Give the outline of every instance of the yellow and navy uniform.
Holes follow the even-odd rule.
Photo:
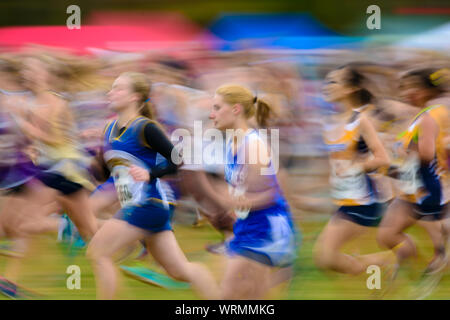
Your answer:
[[[358,146],[361,146],[360,119],[360,112],[355,111],[352,116],[349,122],[345,124],[341,134],[337,138],[335,132],[326,128],[324,134],[324,141],[329,152],[331,172],[330,176],[331,192],[333,200],[336,205],[340,206],[338,210],[339,215],[361,225],[370,226],[375,226],[381,221],[381,207],[377,200],[374,188],[373,183],[368,174],[362,171],[358,167],[353,165],[354,161],[359,157],[358,152]]]
[[[416,218],[420,218],[429,216],[435,219],[440,219],[448,200],[448,168],[446,147],[444,141],[449,128],[449,114],[446,106],[441,104],[426,107],[415,116],[407,130],[398,135],[398,140],[397,147],[402,148],[404,152],[404,156],[397,157],[396,164],[398,167],[398,173],[397,186],[401,193],[399,198],[415,205],[414,210]],[[421,163],[417,149],[420,135],[420,122],[424,114],[428,114],[436,123],[439,129],[435,142],[435,158],[428,164]]]
[[[79,142],[77,136],[74,118],[69,108],[65,107],[61,112],[55,112],[51,113],[50,118],[44,120],[48,121],[48,126],[49,134],[56,140],[52,143],[46,143],[42,141],[36,141],[35,143],[39,151],[39,155],[36,160],[36,164],[40,167],[41,171],[38,177],[42,182],[48,186],[58,190],[65,194],[69,194],[77,191],[82,188],[92,191],[95,187],[88,170],[90,163],[90,157]],[[51,93],[59,96],[59,94],[53,92]]]
[[[374,105],[370,104],[371,105],[366,105],[356,110],[364,114],[373,121],[374,126],[378,136],[389,153],[389,148],[385,145],[391,145],[393,140],[395,139],[395,134],[392,132],[398,119],[394,118],[392,115],[376,109]],[[371,180],[377,198],[377,202],[387,205],[395,196],[395,194],[391,179],[387,175],[388,171],[388,167],[381,167],[374,171],[369,173],[368,174]],[[361,136],[358,141],[357,150],[363,157],[367,157],[369,154],[369,150],[363,138]]]

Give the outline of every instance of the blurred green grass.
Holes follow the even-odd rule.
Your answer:
[[[85,299],[90,300],[95,298],[95,280],[89,263],[82,252],[78,256],[71,258],[63,254],[63,250],[56,241],[56,235],[47,235],[39,237],[33,241],[30,255],[24,259],[20,271],[19,283],[44,295],[41,299],[67,299],[74,300]],[[268,297],[274,299],[312,300],[321,299],[375,299],[375,290],[369,290],[366,286],[367,274],[353,276],[324,272],[316,268],[313,262],[312,251],[315,240],[327,221],[309,221],[303,218],[299,226],[303,234],[303,239],[295,265],[295,275],[289,286],[284,285],[277,289]],[[219,280],[223,272],[224,258],[204,251],[205,244],[220,241],[222,237],[210,226],[194,227],[188,225],[174,224],[175,234],[181,247],[190,260],[205,263]],[[191,290],[169,290],[149,285],[127,277],[120,272],[121,286],[118,299],[186,300],[199,299]],[[378,251],[374,238],[376,230],[371,230],[368,234],[350,243],[344,250],[349,253],[369,253]],[[409,299],[409,293],[415,283],[410,274],[402,271],[399,275],[395,290],[383,298],[387,299]],[[431,243],[424,231],[416,227],[407,230],[417,242],[420,251],[425,258],[431,258],[432,252]],[[66,270],[68,266],[73,264],[81,267],[81,290],[69,290],[66,286],[67,277]],[[427,299],[448,299],[450,295],[450,277],[447,273],[442,279],[437,289]],[[6,258],[0,255],[0,275],[4,272]],[[420,271],[425,265],[425,259],[422,263],[418,263],[415,268]],[[149,263],[155,270],[161,270],[150,259]],[[132,260],[124,263],[132,264]],[[0,299],[7,299],[1,295]]]

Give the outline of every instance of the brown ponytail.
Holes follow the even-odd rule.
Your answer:
[[[259,98],[258,97],[256,104],[256,120],[259,127],[267,127],[268,123],[268,120],[272,117],[274,113],[271,106],[264,100]]]
[[[0,56],[0,72],[2,72],[10,74],[15,76],[19,74],[20,70],[19,62],[11,58],[3,56]]]
[[[446,91],[445,86],[445,80],[446,72],[449,71],[445,68],[440,69],[432,68],[421,68],[423,69],[418,69],[410,71],[403,75],[402,78],[415,77],[420,81],[422,88],[433,91],[436,96],[445,92]]]
[[[20,68],[19,61],[13,59],[9,57],[4,56],[0,56],[0,72],[8,75],[12,81],[18,84],[21,82],[21,78],[19,74],[20,72]]]
[[[152,120],[154,120],[155,116],[154,117],[153,105],[148,101],[144,101],[141,106],[139,111],[141,115],[148,118]]]

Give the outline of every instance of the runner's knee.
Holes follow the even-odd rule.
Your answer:
[[[192,267],[193,267],[191,263],[188,263],[182,266],[180,265],[175,265],[166,267],[165,269],[169,276],[178,281],[182,281],[189,282],[190,280],[190,274]]]

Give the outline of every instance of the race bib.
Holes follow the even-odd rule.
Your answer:
[[[233,198],[238,198],[241,196],[245,195],[246,191],[246,189],[242,186],[235,187],[229,186],[229,190],[230,194]],[[236,210],[234,211],[236,215],[239,219],[246,219],[250,211],[249,209],[247,210]]]
[[[415,194],[419,188],[421,188],[423,185],[419,175],[420,163],[417,157],[410,157],[402,163],[398,170],[399,174],[396,183],[399,190],[406,194]]]
[[[114,183],[118,196],[120,202],[122,207],[134,205],[140,202],[142,198],[144,183],[140,182],[136,182],[128,172],[130,167],[122,166],[115,166],[112,173],[114,179]]]
[[[229,185],[229,191],[230,195],[234,198],[238,198],[245,195],[247,188],[245,183],[247,176],[247,172],[244,166],[240,166],[239,169],[232,172],[231,181],[231,185]],[[250,209],[246,210],[235,210],[236,216],[240,219],[246,219],[250,211]]]
[[[337,159],[332,159],[330,162],[331,168],[330,183],[332,187],[331,193],[334,199],[363,199],[369,196],[367,181],[364,172],[363,172],[351,165],[353,161],[349,160]]]

